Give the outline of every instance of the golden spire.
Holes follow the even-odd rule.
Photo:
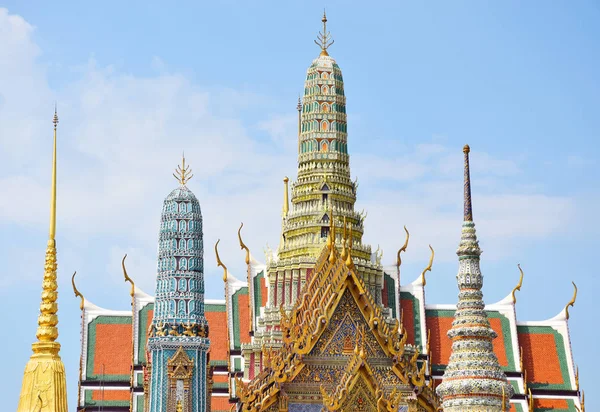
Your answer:
[[[176,171],[173,175],[176,179],[181,185],[185,185],[193,176],[193,174],[191,174],[191,170],[188,165],[187,167],[185,161],[185,155],[183,152],[182,159],[182,165],[177,167]]]
[[[60,345],[56,340],[58,336],[57,295],[57,264],[55,242],[56,210],[56,148],[57,136],[56,132],[58,121],[56,106],[53,119],[54,129],[52,171],[49,238],[46,250],[44,272],[42,296],[36,336],[38,341],[32,344],[33,353],[25,369],[17,412],[44,411],[67,412],[66,380],[64,365],[59,355]]]
[[[288,184],[289,180],[287,176],[283,178],[284,186],[284,195],[283,212],[283,216],[286,217],[288,213],[289,209],[289,205],[288,188]]]
[[[335,42],[331,38],[330,34],[327,30],[327,25],[326,27],[327,19],[325,9],[322,20],[323,26],[323,31],[319,33],[315,42],[322,50],[321,52],[321,56],[328,56],[327,49]]]

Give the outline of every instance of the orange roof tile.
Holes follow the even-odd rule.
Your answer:
[[[427,327],[430,333],[430,344],[431,358],[434,365],[447,365],[450,357],[452,342],[447,335],[448,330],[451,328],[454,317],[427,316]],[[509,362],[505,345],[504,334],[502,326],[502,319],[494,317],[489,317],[490,326],[496,332],[498,336],[493,342],[494,353],[495,353],[501,366],[505,367],[509,366]]]
[[[523,354],[523,361],[524,367],[527,372],[528,381],[532,382],[550,384],[564,384],[562,375],[559,357],[556,346],[555,338],[553,334],[531,333],[519,333],[518,338]]]
[[[213,382],[216,383],[228,383],[229,379],[227,374],[213,374]]]
[[[568,402],[564,399],[534,399],[534,408],[538,408],[546,410],[556,410],[554,409],[563,410],[569,410],[569,406]]]
[[[93,373],[99,375],[103,373],[109,375],[129,375],[132,362],[132,328],[131,324],[96,324],[96,336]]]
[[[239,324],[240,342],[243,343],[250,343],[251,339],[249,333],[250,329],[249,296],[248,294],[238,294],[238,300],[239,320],[240,326]]]
[[[210,353],[210,360],[227,360],[227,327],[226,312],[205,312],[205,316],[209,325]]]
[[[402,318],[403,324],[406,330],[407,336],[407,343],[411,344],[415,344],[415,328],[414,315],[413,302],[409,299],[402,299],[401,302]]]
[[[451,352],[451,341],[447,334],[452,325],[453,318],[449,317],[439,317],[433,316],[427,318],[427,327],[430,334],[430,345],[431,359],[434,365],[447,365],[448,363]]]
[[[92,390],[92,401],[130,401],[130,390],[107,390],[102,391],[100,390]]]
[[[216,411],[229,411],[231,406],[229,402],[229,398],[225,396],[213,396],[215,395],[211,396],[211,409],[213,412]]]
[[[260,279],[261,295],[261,306],[266,306],[268,298],[268,289],[266,285],[265,279],[264,277]]]

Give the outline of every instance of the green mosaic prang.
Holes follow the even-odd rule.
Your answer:
[[[149,313],[149,311],[154,309],[154,303],[149,303],[142,308],[139,312],[138,343],[138,364],[145,363],[145,355],[147,340],[147,324]]]
[[[400,299],[402,300],[406,299],[412,302],[414,318],[414,328],[415,346],[423,348],[422,338],[420,324],[421,326],[421,320],[420,315],[421,315],[419,302],[417,298],[413,294],[409,292],[400,292]]]
[[[132,320],[131,316],[115,316],[103,315],[97,317],[88,324],[88,340],[87,351],[86,374],[86,380],[96,381],[101,380],[113,382],[118,381],[126,382],[128,386],[130,382],[130,374],[118,375],[96,375],[93,373],[96,348],[96,324],[132,324]]]
[[[242,371],[242,363],[240,358],[236,357],[234,360],[234,370],[237,372]]]
[[[563,336],[553,328],[549,326],[517,326],[518,333],[531,334],[550,334],[554,336],[556,349],[559,361],[563,383],[561,384],[549,384],[537,382],[528,382],[528,386],[534,389],[570,390],[574,390],[570,384],[570,377],[568,369],[567,357],[565,351],[565,346]]]
[[[504,315],[497,311],[490,311],[486,310],[487,317],[491,319],[500,319],[506,356],[508,362],[508,366],[501,366],[504,372],[516,372],[516,366],[514,360],[514,355],[512,341],[512,337],[510,325],[510,320]],[[426,318],[432,317],[449,318],[453,318],[456,311],[452,310],[426,309]],[[443,370],[446,365],[432,365],[435,371]]]
[[[125,401],[117,401],[113,400],[107,401],[108,400],[102,401],[94,400],[92,399],[93,391],[98,391],[102,389],[100,388],[96,389],[85,389],[84,392],[85,393],[84,400],[84,404],[87,408],[88,406],[111,407],[129,407],[130,405],[129,400]],[[105,390],[105,393],[109,391]]]

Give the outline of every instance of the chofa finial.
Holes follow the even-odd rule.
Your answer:
[[[185,185],[193,176],[192,172],[189,166],[186,166],[185,158],[185,154],[183,152],[182,157],[182,165],[178,166],[174,174],[173,175],[176,179],[181,185]]]
[[[521,289],[522,284],[524,276],[523,270],[521,268],[520,264],[517,265],[520,272],[520,278],[519,282],[516,287],[512,290],[512,299],[514,304],[516,304],[516,294],[515,294],[517,290],[520,291]]]
[[[80,293],[75,284],[75,281],[76,271],[75,271],[72,276],[72,285],[75,296],[75,297],[79,297],[81,299],[80,304],[80,310],[83,310],[85,301],[83,295]]]
[[[323,26],[323,31],[319,33],[315,42],[322,50],[321,53],[322,56],[328,56],[327,49],[335,42],[331,38],[330,34],[327,30],[327,19],[325,9],[322,20]]]
[[[226,282],[227,282],[227,268],[222,262],[220,259],[220,257],[218,251],[218,245],[220,241],[220,238],[216,243],[214,248],[215,250],[216,257],[217,263],[217,267],[222,267],[224,271],[223,277],[223,281]]]
[[[567,321],[569,318],[569,307],[573,307],[576,301],[577,295],[578,290],[576,285],[573,281],[572,283],[574,287],[574,293],[572,298],[569,302],[565,307],[565,312]]]

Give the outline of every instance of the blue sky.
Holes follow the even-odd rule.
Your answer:
[[[0,96],[0,310],[9,320],[2,351],[9,354],[0,377],[0,392],[8,410],[16,408],[23,370],[35,335],[48,217],[52,109],[56,99],[59,106],[59,176],[58,225],[60,336],[69,383],[70,407],[74,407],[80,346],[79,308],[69,285],[70,274],[77,269],[80,289],[89,301],[106,308],[128,309],[128,289],[122,280],[119,263],[124,253],[129,253],[129,273],[148,293],[153,291],[154,263],[162,199],[177,185],[171,176],[183,149],[196,177],[188,184],[203,204],[207,298],[221,298],[222,286],[211,249],[221,237],[221,257],[234,274],[243,277],[243,255],[237,244],[236,229],[244,221],[244,240],[261,260],[266,243],[275,248],[279,238],[283,176],[296,177],[296,100],[302,89],[306,69],[319,52],[313,41],[319,29],[323,6],[328,7],[329,27],[336,41],[329,51],[343,69],[347,99],[352,174],[359,179],[358,208],[367,210],[365,241],[384,249],[384,262],[393,263],[395,252],[403,243],[402,224],[411,230],[411,243],[403,263],[404,281],[412,281],[427,264],[429,242],[438,252],[426,288],[428,303],[455,303],[456,248],[460,235],[462,191],[462,146],[468,142],[472,148],[473,208],[483,251],[484,295],[489,304],[505,297],[518,282],[517,262],[525,269],[525,280],[516,305],[518,320],[540,320],[554,317],[572,297],[571,279],[579,285],[579,296],[569,322],[573,350],[590,411],[600,407],[600,401],[592,392],[597,365],[598,313],[592,303],[600,284],[596,275],[598,242],[600,102],[600,6],[595,2],[372,2],[355,7],[341,1],[315,2],[178,2],[176,7],[157,2],[106,2],[86,3],[11,1],[0,3]]]

